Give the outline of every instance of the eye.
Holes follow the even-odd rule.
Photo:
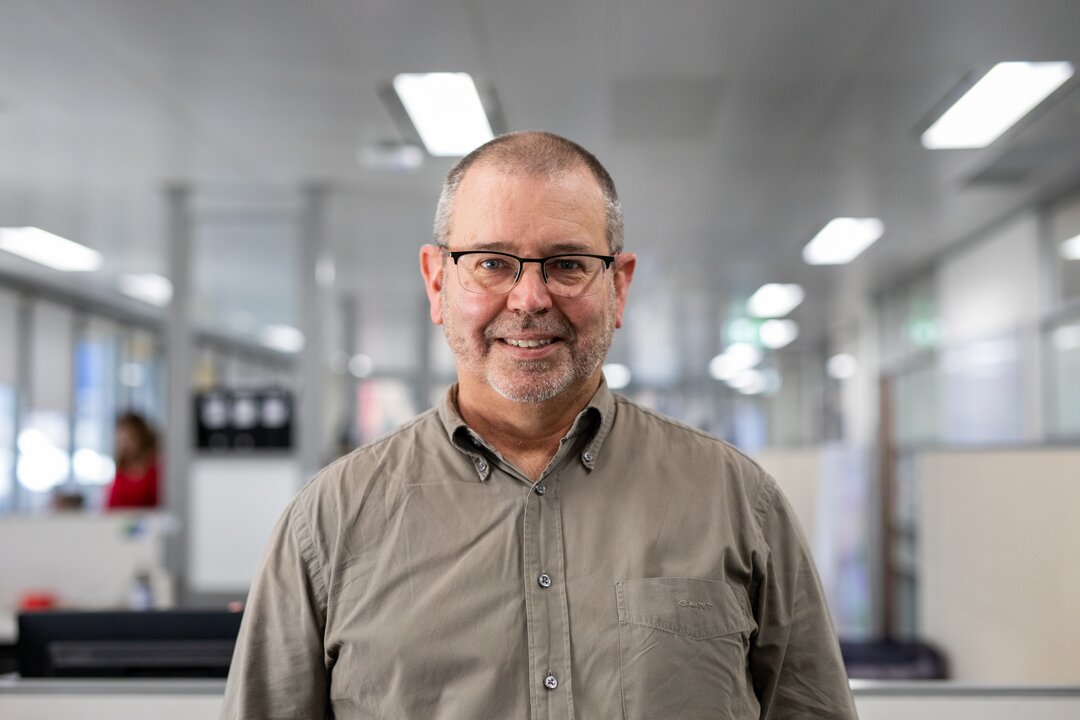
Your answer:
[[[578,271],[584,268],[580,260],[573,258],[561,258],[556,261],[556,269],[560,271],[571,272]]]
[[[506,261],[500,258],[492,257],[486,257],[479,260],[477,264],[478,269],[486,271],[496,271],[504,269],[507,267]]]

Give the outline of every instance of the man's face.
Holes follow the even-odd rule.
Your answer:
[[[634,256],[624,253],[604,275],[596,293],[572,299],[550,294],[537,264],[527,263],[517,284],[505,295],[480,295],[462,289],[452,259],[431,245],[422,251],[421,258],[434,322],[442,325],[455,358],[463,390],[487,385],[506,398],[518,402],[541,402],[599,382],[602,362],[610,346],[614,329],[619,326],[634,264]],[[511,173],[481,164],[468,170],[458,189],[449,241],[450,250],[497,250],[532,259],[567,252],[608,254],[603,194],[590,172],[585,167],[550,177]]]

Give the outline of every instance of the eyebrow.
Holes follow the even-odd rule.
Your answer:
[[[547,250],[548,256],[553,255],[583,253],[589,254],[594,250],[584,243],[576,242],[559,242],[551,245]],[[475,250],[501,252],[515,254],[513,244],[503,241],[490,241],[480,243],[468,249]]]

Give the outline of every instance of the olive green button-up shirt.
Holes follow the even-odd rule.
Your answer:
[[[771,478],[732,446],[610,393],[601,386],[535,485],[464,424],[456,410],[454,387],[439,407],[327,467],[296,497],[277,525],[249,596],[226,690],[223,719],[538,719],[855,718],[855,712],[833,628],[808,547],[784,498]]]

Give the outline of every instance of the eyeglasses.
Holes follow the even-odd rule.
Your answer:
[[[525,263],[536,263],[540,265],[542,277],[549,291],[561,297],[574,298],[595,293],[603,284],[596,281],[611,264],[616,256],[585,254],[563,254],[540,258],[523,258],[507,253],[479,250],[475,251],[448,251],[456,266],[459,282],[464,289],[474,293],[495,295],[508,293],[519,280]]]

